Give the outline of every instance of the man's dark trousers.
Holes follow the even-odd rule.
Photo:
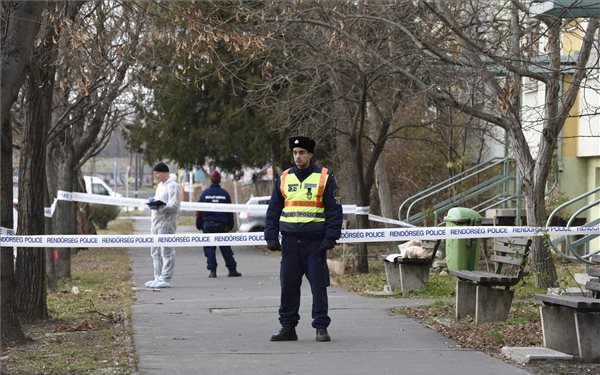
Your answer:
[[[222,255],[225,261],[226,268],[231,271],[236,270],[237,264],[233,256],[233,252],[231,246],[219,246]],[[204,253],[207,259],[207,270],[217,270],[216,250],[216,246],[204,246]],[[203,233],[224,233],[228,231],[226,224],[222,223],[212,222],[205,222],[203,228]]]
[[[328,303],[327,288],[330,284],[329,273],[326,261],[326,252],[319,249],[322,238],[311,239],[301,234],[282,234],[282,258],[280,266],[281,300],[281,305],[279,311],[279,320],[282,327],[296,326],[300,318],[299,313],[301,294],[301,286],[303,274],[305,274],[310,283],[312,295],[312,327],[317,329],[329,327],[331,320],[328,314]]]

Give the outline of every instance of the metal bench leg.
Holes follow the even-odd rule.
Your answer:
[[[512,302],[514,291],[509,290],[483,286],[477,286],[476,297],[476,303],[475,322],[478,324],[490,322],[505,321],[509,314]]]

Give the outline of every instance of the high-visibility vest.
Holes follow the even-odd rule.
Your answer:
[[[320,173],[314,172],[307,177],[304,181],[300,182],[295,174],[289,174],[289,169],[282,173],[280,181],[280,189],[281,193],[284,198],[284,206],[280,218],[280,222],[303,224],[301,223],[320,222],[324,222],[325,218],[324,207],[322,199],[325,187],[328,177],[327,168],[322,168]]]

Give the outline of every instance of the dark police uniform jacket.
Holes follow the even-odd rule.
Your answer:
[[[299,169],[295,166],[287,170],[275,182],[267,212],[265,224],[265,240],[279,240],[279,232],[285,235],[299,236],[308,239],[325,238],[336,240],[340,238],[343,218],[342,206],[335,196],[338,187],[332,173],[325,168],[312,164],[307,169]],[[285,211],[286,200],[283,194],[288,194],[285,189],[289,190],[289,195],[300,194],[307,196],[306,202],[294,202],[300,205],[305,205],[312,201],[320,209],[308,208],[290,208],[290,201]],[[325,181],[325,185],[320,188],[317,181]],[[284,178],[287,182],[282,185]]]
[[[217,223],[221,225],[223,230],[231,230],[234,225],[234,218],[232,212],[213,212],[205,211],[207,212],[198,211],[196,214],[196,228],[203,231],[204,224]],[[221,204],[226,203],[231,203],[231,199],[229,194],[225,189],[221,188],[219,184],[214,183],[202,192],[198,201],[208,203],[217,203]]]

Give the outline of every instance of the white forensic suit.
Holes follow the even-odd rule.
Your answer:
[[[151,234],[173,234],[176,232],[178,212],[180,207],[180,188],[175,174],[170,174],[168,180],[158,183],[154,197],[155,201],[163,201],[165,205],[151,211]],[[170,287],[170,283],[174,272],[175,256],[175,252],[173,247],[151,247],[151,255],[153,262],[154,280],[148,282],[146,286],[153,287]]]

